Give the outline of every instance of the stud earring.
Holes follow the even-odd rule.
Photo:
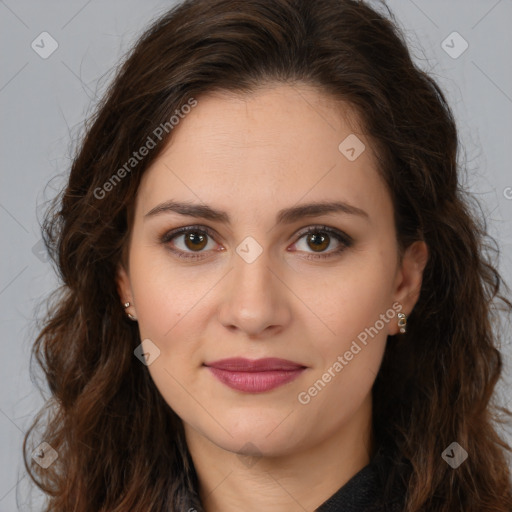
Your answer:
[[[130,320],[134,321],[138,320],[134,316],[127,312],[127,315]],[[129,307],[131,305],[130,302],[127,302],[123,304],[123,305],[125,309]]]
[[[407,315],[403,313],[398,313],[398,326],[400,329],[400,333],[406,333],[407,317]]]

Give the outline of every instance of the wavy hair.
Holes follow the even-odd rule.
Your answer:
[[[512,508],[511,478],[506,456],[511,449],[496,429],[502,411],[508,419],[510,411],[496,405],[494,391],[502,371],[498,312],[510,313],[512,305],[502,290],[507,288],[492,257],[499,253],[471,194],[461,185],[458,140],[454,118],[443,92],[433,79],[413,63],[404,37],[389,9],[385,15],[361,0],[189,0],[179,4],[151,24],[116,70],[116,76],[88,122],[71,164],[69,181],[47,210],[42,225],[43,239],[62,282],[51,298],[32,352],[48,384],[50,395],[25,435],[23,446],[25,466],[35,484],[48,496],[45,512],[100,512],[201,510],[197,476],[184,439],[182,422],[161,397],[146,368],[132,353],[141,342],[137,325],[126,319],[115,283],[116,270],[125,260],[136,194],[142,175],[172,136],[172,128],[155,138],[155,128],[163,126],[193,98],[218,90],[246,95],[269,84],[307,84],[352,107],[378,154],[379,168],[393,201],[400,253],[415,240],[424,240],[430,250],[419,298],[409,318],[407,335],[389,337],[380,371],[373,386],[373,426],[376,443],[389,449],[393,459],[386,494],[397,481],[406,487],[405,511],[466,512],[509,512]],[[44,438],[60,455],[46,470],[30,460],[28,446],[37,446]],[[455,470],[441,459],[442,451],[455,440],[470,454],[466,461]],[[158,144],[116,181],[112,178],[150,137]],[[32,436],[41,425],[44,433],[33,443]]]

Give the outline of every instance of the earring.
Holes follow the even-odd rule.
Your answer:
[[[135,321],[137,320],[136,317],[135,317],[129,313],[127,313],[128,318],[133,321]],[[125,309],[129,307],[131,305],[130,302],[127,302],[123,304],[123,305]]]
[[[400,329],[400,333],[404,333],[406,332],[407,316],[406,314],[402,313],[398,313],[398,326]]]

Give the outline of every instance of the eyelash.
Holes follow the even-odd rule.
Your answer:
[[[310,226],[306,231],[302,232],[297,239],[296,243],[304,237],[312,233],[324,233],[333,237],[340,243],[340,247],[325,254],[316,254],[312,256],[307,256],[304,258],[313,260],[324,259],[334,257],[353,245],[353,239],[348,235],[342,232],[324,225]],[[160,238],[161,244],[167,244],[179,235],[186,234],[190,232],[206,235],[213,239],[215,238],[214,233],[211,229],[205,226],[193,225],[176,229],[166,233]],[[170,250],[180,258],[192,260],[202,259],[201,253],[191,256],[187,253],[179,249],[178,250],[170,248]]]

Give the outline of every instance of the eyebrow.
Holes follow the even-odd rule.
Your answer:
[[[306,217],[311,217],[329,214],[340,213],[359,216],[369,221],[369,216],[367,212],[345,202],[337,201],[332,202],[316,202],[305,204],[283,209],[278,212],[276,216],[276,224],[289,224]],[[207,205],[203,205],[170,200],[156,206],[144,215],[144,219],[171,212],[186,216],[201,218],[230,225],[231,221],[228,212],[215,209]]]

